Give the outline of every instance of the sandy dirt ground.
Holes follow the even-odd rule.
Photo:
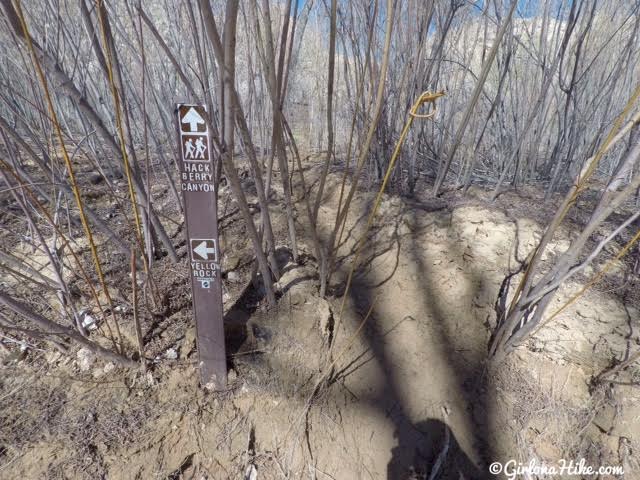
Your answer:
[[[615,384],[593,385],[593,377],[640,348],[638,282],[626,277],[624,263],[498,366],[486,365],[487,344],[496,321],[496,302],[506,276],[515,273],[542,233],[550,211],[532,191],[504,195],[493,205],[482,190],[472,190],[466,198],[454,193],[437,200],[385,196],[350,291],[343,295],[356,241],[362,233],[374,196],[366,193],[356,196],[339,249],[337,269],[328,299],[319,298],[313,245],[299,217],[300,261],[295,265],[287,248],[277,249],[282,268],[277,308],[267,309],[259,288],[250,283],[252,252],[232,200],[225,199],[220,207],[225,256],[225,305],[231,378],[226,391],[209,393],[199,388],[184,239],[178,223],[171,228],[182,259],[177,266],[164,259],[153,268],[162,290],[167,291],[165,312],[145,319],[147,354],[152,360],[148,372],[131,372],[80,351],[69,357],[33,349],[19,357],[4,360],[0,377],[0,478],[7,479],[362,479],[467,479],[506,478],[489,474],[488,465],[495,461],[554,463],[561,459],[584,459],[591,465],[623,465],[626,474],[599,478],[640,478],[640,377],[638,367],[626,369]],[[340,190],[340,176],[331,174],[319,220],[323,239],[330,235]],[[573,232],[570,224],[550,246],[546,261],[567,249]],[[588,275],[565,284],[551,307],[559,306],[586,282]],[[285,239],[285,221],[274,206],[277,237]],[[128,306],[127,288],[122,287],[118,298],[124,312]],[[122,329],[133,344],[133,326],[125,321]],[[166,189],[156,188],[156,196],[171,204]]]

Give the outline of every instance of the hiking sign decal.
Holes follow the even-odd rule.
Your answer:
[[[208,116],[205,105],[191,105],[179,104],[177,110],[177,118],[180,159],[180,184],[184,201],[186,231],[193,297],[193,308],[196,326],[199,361],[202,385],[208,388],[225,388],[227,374],[223,322],[222,291],[218,249],[217,204],[214,179],[213,156],[210,151],[210,141],[207,120]]]

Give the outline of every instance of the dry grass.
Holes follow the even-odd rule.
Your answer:
[[[53,370],[40,358],[3,368],[0,395],[2,406],[0,413],[0,477],[3,467],[22,456],[31,448],[38,445],[60,446],[65,452],[59,461],[51,460],[47,479],[70,478],[98,478],[105,471],[102,456],[108,450],[132,444],[145,430],[153,415],[151,407],[142,397],[123,408],[116,407],[108,392],[114,393],[113,383],[120,383],[120,379],[112,377],[107,380],[95,381],[89,377],[57,377],[52,375]],[[110,383],[111,389],[102,389],[105,383]],[[54,374],[59,375],[62,369],[58,368]],[[69,380],[76,381],[70,387]]]
[[[567,459],[585,459],[588,465],[601,465],[613,459],[602,460],[607,448],[601,444],[601,438],[590,430],[594,418],[607,401],[604,388],[600,387],[593,390],[589,399],[581,405],[577,405],[562,398],[566,384],[554,391],[542,385],[520,366],[515,366],[513,362],[507,362],[496,377],[496,385],[499,390],[507,392],[512,403],[513,418],[518,426],[517,435],[517,448],[521,461],[525,464],[532,460],[550,465],[562,458]]]

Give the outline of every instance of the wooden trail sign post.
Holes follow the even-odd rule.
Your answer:
[[[204,106],[179,104],[177,109],[180,147],[180,181],[184,203],[187,243],[189,254],[198,353],[202,387],[219,389],[225,387],[227,376],[223,320],[221,273],[219,261],[220,255],[218,242],[217,209],[213,166],[208,128],[205,120],[207,111]]]

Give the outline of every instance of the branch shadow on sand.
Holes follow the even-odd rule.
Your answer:
[[[418,275],[414,285],[422,291],[415,320],[419,329],[425,329],[431,337],[430,345],[423,345],[426,350],[438,344],[439,364],[448,370],[445,374],[456,391],[450,392],[457,419],[455,431],[447,420],[447,405],[440,405],[443,416],[418,419],[410,413],[409,400],[400,385],[399,372],[393,361],[383,322],[385,314],[374,306],[363,333],[365,343],[384,373],[384,388],[369,399],[360,399],[383,412],[393,422],[397,444],[392,450],[387,469],[388,480],[433,478],[448,479],[491,479],[487,469],[488,463],[494,458],[489,433],[490,406],[486,400],[486,377],[483,373],[487,350],[465,349],[458,335],[465,335],[464,325],[460,325],[460,320],[451,317],[455,314],[448,300],[435,293],[438,289],[438,282],[421,253],[430,246],[425,244],[419,233],[414,232],[397,238],[399,248],[404,242],[404,255],[407,251]],[[356,275],[348,296],[358,312],[366,311],[375,304],[376,286],[371,282],[366,282],[362,275]],[[464,264],[463,253],[453,241],[449,241],[447,248],[466,277],[470,290],[464,298],[474,298],[483,281],[482,274]],[[473,445],[470,456],[460,444],[456,435],[463,435],[466,446]],[[430,375],[431,368],[440,368],[435,365],[423,365],[422,375]],[[409,215],[417,216],[416,209],[410,209]],[[450,211],[438,214],[450,218]],[[421,396],[429,396],[428,392],[419,392]]]

